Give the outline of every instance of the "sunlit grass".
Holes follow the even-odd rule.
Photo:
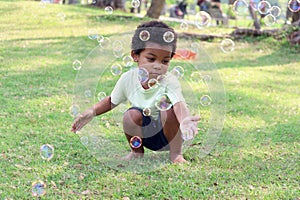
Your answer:
[[[82,143],[82,137],[69,131],[73,119],[69,112],[73,101],[77,72],[73,70],[72,64],[75,59],[84,62],[91,51],[99,46],[97,42],[88,38],[88,30],[95,29],[107,37],[115,37],[124,32],[132,32],[135,27],[143,21],[150,20],[133,17],[128,19],[105,15],[104,10],[86,6],[56,5],[48,4],[42,8],[39,2],[21,1],[0,1],[0,20],[0,110],[0,140],[1,144],[0,161],[0,198],[5,199],[32,199],[31,183],[40,179],[47,184],[46,195],[40,199],[121,199],[125,197],[133,199],[299,199],[299,113],[300,81],[299,68],[300,64],[299,47],[290,47],[285,39],[278,41],[272,38],[249,38],[235,42],[235,50],[229,53],[223,53],[220,49],[220,38],[209,42],[196,41],[216,67],[226,90],[226,115],[223,131],[213,151],[206,157],[200,159],[202,137],[197,137],[194,146],[185,149],[185,157],[192,162],[188,165],[166,165],[157,171],[135,174],[119,171],[99,162]],[[108,113],[95,119],[93,130],[103,131],[110,138],[115,139],[121,151],[129,149],[121,132],[121,128],[116,126],[113,113]],[[212,27],[201,30],[190,26],[189,32],[226,35],[234,29],[225,27]],[[211,113],[209,107],[204,107],[199,111],[203,119],[199,126],[201,132],[199,136],[204,136],[209,126]],[[49,161],[41,160],[39,147],[48,143],[55,147],[55,156]],[[107,72],[106,83],[97,83],[96,94],[105,85],[105,92],[109,94],[117,77],[110,78]],[[209,93],[204,84],[199,85],[192,83],[191,88],[202,90],[195,96]],[[180,32],[180,23],[166,22]],[[115,15],[131,15],[116,11]],[[65,18],[61,20],[59,13],[65,13]],[[173,63],[180,66],[182,61],[177,61]],[[186,77],[193,71],[187,70]],[[186,99],[194,103],[195,99]],[[115,133],[120,135],[117,139]],[[101,151],[97,155],[101,157]]]

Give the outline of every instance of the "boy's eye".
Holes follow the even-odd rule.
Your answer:
[[[147,58],[148,61],[155,61],[155,58]]]
[[[163,64],[168,64],[169,62],[169,60],[163,60]]]

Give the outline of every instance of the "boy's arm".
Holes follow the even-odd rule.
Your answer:
[[[197,126],[200,119],[200,116],[191,116],[189,110],[186,105],[186,103],[181,101],[177,103],[173,106],[174,112],[180,125],[180,129],[182,133],[183,131],[187,130],[191,130],[192,131],[194,135],[198,133],[198,129]]]
[[[111,104],[111,97],[109,96],[97,103],[90,108],[86,110],[75,119],[72,125],[71,131],[74,132],[76,132],[80,130],[89,122],[93,119],[94,116],[97,116],[109,111],[113,109],[116,105],[115,106],[112,102]]]

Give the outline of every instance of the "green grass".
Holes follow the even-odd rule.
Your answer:
[[[38,2],[18,1],[0,1],[0,111],[0,153],[0,199],[32,199],[31,185],[34,181],[41,180],[47,185],[46,194],[40,199],[121,199],[125,197],[134,199],[299,199],[299,163],[300,133],[299,108],[300,94],[299,86],[300,80],[300,66],[299,47],[290,47],[285,39],[278,41],[272,38],[248,39],[235,42],[235,51],[228,53],[222,53],[219,47],[220,41],[199,42],[202,48],[211,58],[203,57],[202,64],[209,60],[216,65],[218,74],[221,78],[226,91],[226,116],[223,130],[213,151],[206,157],[200,159],[201,144],[185,149],[185,157],[192,162],[188,165],[172,165],[166,164],[158,170],[137,174],[120,170],[112,163],[110,167],[97,160],[103,154],[113,157],[116,149],[126,152],[128,148],[120,128],[115,123],[120,113],[109,113],[94,120],[90,130],[97,135],[82,135],[88,137],[93,136],[98,137],[97,133],[104,132],[109,145],[105,146],[89,145],[87,149],[81,142],[84,138],[70,132],[70,125],[73,120],[68,111],[73,102],[74,90],[81,82],[77,82],[80,74],[73,70],[72,64],[75,59],[87,62],[88,54],[97,46],[97,42],[91,40],[87,37],[89,30],[96,29],[104,36],[117,38],[124,32],[129,32],[141,22],[149,19],[109,17],[98,17],[105,14],[103,10],[86,6],[46,5],[45,9]],[[218,123],[209,121],[212,113],[208,107],[199,107],[203,119],[200,124],[201,132],[194,142],[201,142],[210,124]],[[41,160],[39,147],[48,143],[55,147],[55,156],[49,161]],[[96,91],[105,90],[108,94],[117,78],[102,74],[107,83],[97,83]],[[197,97],[208,92],[206,84],[191,86],[190,91],[197,90],[193,95]],[[232,29],[211,27],[203,30],[208,33],[229,34]],[[144,165],[136,166],[132,162],[130,166],[139,168],[152,164],[146,159]],[[57,13],[65,13],[65,19],[57,18]],[[179,24],[166,22],[178,30]],[[174,65],[184,65],[184,62],[174,61]],[[106,152],[94,152],[98,149],[109,150]],[[129,15],[116,11],[114,15]],[[187,101],[198,104],[188,97]],[[192,74],[190,68],[185,75]],[[87,85],[91,84],[88,80],[84,80]],[[156,154],[148,153],[155,158]],[[158,161],[158,165],[166,160]],[[94,75],[92,70],[89,75]]]

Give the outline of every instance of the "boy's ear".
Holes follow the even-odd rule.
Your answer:
[[[138,62],[139,55],[134,53],[133,49],[131,52],[132,59],[133,57],[134,62]]]

